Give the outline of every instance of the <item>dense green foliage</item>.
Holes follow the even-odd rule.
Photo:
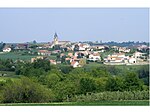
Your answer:
[[[75,101],[91,101],[112,100],[149,100],[149,82],[148,84],[149,78],[149,65],[133,66],[115,66],[101,65],[101,64],[90,66],[92,65],[86,65],[81,68],[73,68],[67,65],[61,65],[57,66],[55,65],[51,65],[47,59],[39,59],[32,63],[26,62],[14,62],[11,60],[0,60],[1,65],[0,66],[0,70],[9,71],[15,71],[15,75],[20,76],[17,78],[11,78],[0,80],[0,102],[11,103],[17,103],[48,102],[52,102]],[[8,77],[3,75],[0,79],[3,77]]]
[[[35,76],[38,77],[46,72],[48,72],[50,69],[50,64],[48,60],[44,60],[40,59],[38,60],[37,60],[33,63],[27,63],[23,64],[25,63],[20,63],[20,65],[17,65],[16,68],[16,74],[18,75],[22,75],[26,76],[31,77]]]
[[[40,84],[34,82],[28,78],[24,77],[23,76],[20,80],[12,81],[8,80],[3,89],[3,98],[4,98],[2,102],[7,103],[15,103],[13,102],[22,103],[35,103],[40,102],[38,103],[43,102],[49,102],[53,99],[51,98],[53,93],[49,90],[45,88],[41,85],[38,85]]]
[[[4,60],[0,59],[0,71],[14,71],[15,70],[13,66],[14,64],[12,60],[10,59]]]

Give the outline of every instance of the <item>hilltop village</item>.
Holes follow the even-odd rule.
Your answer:
[[[57,34],[58,33],[55,33],[52,42],[42,43],[36,43],[38,42],[34,41],[31,43],[3,43],[0,44],[1,51],[0,54],[0,58],[9,58],[9,52],[12,57],[10,58],[13,59],[13,54],[18,55],[17,58],[14,58],[15,61],[19,60],[20,61],[30,61],[31,63],[38,59],[40,59],[49,60],[50,64],[55,64],[53,65],[62,64],[66,64],[71,66],[75,68],[77,67],[81,67],[87,64],[96,63],[110,65],[139,65],[148,64],[149,62],[149,50],[150,48],[147,43],[142,43],[136,42],[138,43],[130,42],[123,42],[122,44],[118,44],[114,42],[103,43],[101,42],[79,42],[61,41]],[[26,56],[29,58],[25,60],[20,57],[22,56]]]
[[[128,101],[130,105],[133,101],[139,105],[143,101],[147,106],[149,102],[149,43],[143,42],[124,42],[120,43],[116,42],[105,42],[100,41],[92,42],[88,41],[84,42],[78,42],[62,41],[60,35],[59,37],[56,32],[52,38],[54,40],[50,42],[45,42],[37,43],[36,41],[23,43],[5,43],[1,42],[0,47],[0,103],[27,103],[25,104],[32,103],[59,103],[63,104],[64,102],[69,104],[70,102],[81,103],[87,103],[91,102],[93,103],[109,101],[109,105],[111,101],[120,102]]]

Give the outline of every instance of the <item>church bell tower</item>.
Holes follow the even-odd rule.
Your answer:
[[[58,43],[58,37],[56,32],[55,31],[54,38],[54,45],[57,45]]]

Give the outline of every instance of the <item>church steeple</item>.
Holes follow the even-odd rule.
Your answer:
[[[58,36],[56,32],[55,31],[54,38],[57,38],[58,40]]]
[[[58,36],[56,32],[55,31],[54,38],[54,45],[58,44]]]

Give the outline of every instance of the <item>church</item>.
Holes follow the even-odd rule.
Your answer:
[[[67,45],[71,43],[70,41],[60,41],[58,40],[58,36],[56,32],[55,32],[53,41],[52,42],[52,46],[58,45],[63,46]]]

